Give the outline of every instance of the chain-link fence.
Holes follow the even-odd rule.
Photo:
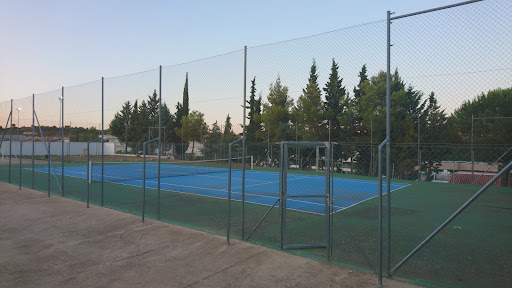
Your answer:
[[[505,171],[485,193],[418,251],[412,250],[512,160],[512,2],[504,0],[488,0],[399,16],[390,14],[388,19],[288,41],[252,47],[209,58],[123,76],[113,77],[0,103],[0,123],[2,130],[0,177],[2,181],[82,201],[226,236],[229,223],[231,237],[262,243],[274,248],[282,248],[283,219],[289,244],[325,242],[330,250],[328,261],[374,273],[384,271],[422,284],[456,287],[503,287],[512,284],[509,242],[512,238],[510,195],[512,183],[510,171]],[[314,197],[301,197],[328,183],[329,225],[325,221],[325,204]],[[325,260],[326,246],[294,249],[300,255]],[[283,141],[326,143],[331,150],[299,145],[282,150]],[[386,138],[390,139],[389,158],[385,152],[379,169],[378,147]],[[298,197],[287,200],[286,219],[282,218],[283,189]],[[379,172],[390,184],[379,190]],[[390,41],[390,54],[386,55],[386,34]],[[380,208],[380,198],[392,205]],[[379,245],[385,250],[380,260]],[[387,74],[386,59],[391,66]]]

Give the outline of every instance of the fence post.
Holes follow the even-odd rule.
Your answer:
[[[64,140],[64,87],[62,87],[61,104],[61,118],[62,116],[61,122],[62,120],[61,129],[61,136],[62,140],[61,145],[61,165],[62,169],[61,174],[61,196],[64,196],[64,145],[65,147]]]

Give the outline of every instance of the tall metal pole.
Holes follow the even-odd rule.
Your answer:
[[[13,101],[11,98],[11,103],[10,108],[11,112],[10,123],[10,128],[9,147],[9,165],[8,178],[8,182],[11,183],[11,170],[12,152],[12,138],[13,134],[12,127],[12,123],[13,113],[12,115],[13,107]]]
[[[126,122],[125,125],[125,156],[127,155],[128,141],[127,142],[128,138],[128,122]]]
[[[145,203],[146,181],[146,143],[148,142],[144,142],[143,145],[143,186],[142,213],[142,221],[144,224],[145,214]]]
[[[231,175],[232,164],[232,160],[230,156],[228,162],[229,164],[228,184],[228,214],[227,233],[227,245],[230,245],[230,232],[231,214],[231,179],[232,173]],[[229,155],[231,155],[231,142],[228,147],[229,153]]]
[[[244,235],[245,233],[245,176],[246,154],[246,106],[247,100],[246,102],[247,70],[247,46],[244,46],[244,80],[243,103],[243,125],[242,158],[243,156],[242,163],[242,234],[242,239],[245,239]]]
[[[296,162],[298,170],[300,170],[300,164],[298,152],[298,146],[296,146],[295,152]],[[296,137],[295,141],[298,142],[298,122],[297,120],[295,124],[296,128]]]
[[[421,181],[421,159],[420,142],[420,116],[418,116],[418,181]]]
[[[101,206],[104,206],[104,141],[105,137],[104,130],[104,77],[102,77],[101,99],[102,107],[102,123],[101,121],[102,138],[101,142],[102,156],[101,163],[102,161],[101,174]]]
[[[386,85],[387,89],[386,94],[386,107],[387,113],[386,118],[386,136],[389,140],[386,144],[386,172],[387,188],[388,210],[387,225],[388,233],[387,235],[388,239],[387,244],[388,252],[388,256],[387,260],[388,264],[388,275],[390,268],[390,259],[391,245],[390,241],[391,225],[390,217],[391,205],[390,180],[391,176],[391,149],[390,145],[391,141],[391,100],[391,67],[390,62],[391,50],[390,29],[391,19],[390,21],[391,12],[387,10],[387,62]]]
[[[371,161],[370,165],[371,173],[372,177],[374,177],[374,158],[373,141],[373,119],[371,119],[371,152]]]
[[[471,164],[472,162],[471,169],[471,184],[473,184],[474,180],[474,142],[474,116],[472,113],[471,132]]]
[[[272,161],[270,151],[270,125],[268,122],[267,127],[267,158],[269,158],[269,167],[271,167],[271,163]]]
[[[35,141],[35,112],[34,114],[35,108],[35,96],[33,93],[32,98],[32,144],[32,189],[36,188],[35,187]]]
[[[23,149],[22,151],[23,145],[23,141],[20,141],[20,159],[19,176],[19,190],[23,189],[22,188],[22,165]]]
[[[160,219],[160,191],[161,181],[160,177],[161,169],[161,156],[162,152],[161,131],[161,114],[162,100],[161,102],[162,96],[162,67],[160,64],[159,69],[159,103],[158,124],[158,173],[157,194],[157,219]]]
[[[62,87],[61,104],[62,102],[61,113],[61,139],[62,137],[61,144],[61,168],[62,166],[61,173],[61,196],[64,196],[64,87]]]

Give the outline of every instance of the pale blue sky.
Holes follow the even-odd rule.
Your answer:
[[[363,23],[384,19],[388,9],[400,14],[458,2],[453,0],[408,1],[404,0],[374,1],[177,1],[48,1],[1,0],[0,8],[0,101],[26,96],[99,79],[103,76],[109,77],[153,69],[161,65],[170,65],[241,49],[244,45],[253,46],[305,36]]]
[[[289,95],[296,101],[306,84],[312,60],[317,62],[320,87],[324,86],[329,74],[332,59],[336,58],[344,84],[350,93],[358,81],[357,75],[363,64],[368,66],[368,75],[372,76],[385,69],[386,57],[386,30],[385,19],[387,9],[399,15],[460,2],[451,0],[409,1],[252,1],[19,1],[0,0],[0,122],[9,115],[2,101],[36,95],[36,109],[43,125],[58,125],[60,87],[65,86],[65,124],[101,127],[101,77],[105,76],[105,127],[124,101],[144,100],[158,85],[158,66],[163,65],[162,98],[175,113],[174,106],[181,100],[185,75],[189,73],[190,108],[204,113],[208,124],[215,122],[223,123],[229,112],[236,129],[242,121],[243,69],[243,46],[248,45],[248,83],[255,76],[257,92],[266,100],[269,84],[280,76],[283,84],[289,87]],[[406,82],[427,94],[434,90],[441,105],[450,113],[464,101],[490,89],[509,87],[512,82],[512,0],[490,0],[484,2],[394,21],[392,25],[392,69],[397,68]],[[31,121],[31,99],[15,101],[14,107],[23,107],[20,117],[21,125],[29,125]],[[199,61],[194,60],[225,54]]]

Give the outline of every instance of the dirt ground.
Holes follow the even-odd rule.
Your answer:
[[[0,183],[0,287],[378,287],[376,276],[301,257],[240,241],[232,240],[231,245],[227,247],[225,237],[218,236],[149,219],[142,223],[140,217],[114,210],[93,206],[87,210],[85,203],[54,196],[48,199],[44,193],[26,189],[20,190],[14,185]],[[417,287],[406,283],[384,279],[384,287]]]

